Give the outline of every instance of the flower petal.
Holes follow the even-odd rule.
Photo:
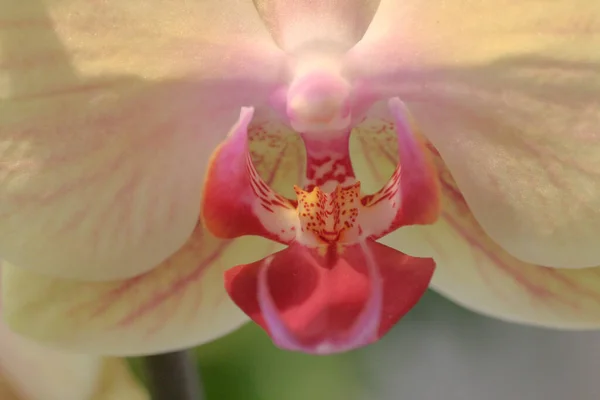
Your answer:
[[[240,326],[247,319],[228,298],[223,286],[223,271],[231,266],[260,259],[278,249],[275,243],[256,237],[239,238],[234,241],[222,241],[207,234],[199,223],[195,232],[183,248],[151,271],[127,280],[103,282],[85,282],[48,277],[24,269],[8,266],[3,270],[3,304],[6,320],[12,329],[39,342],[66,349],[104,355],[131,355],[148,354],[184,348],[212,340]]]
[[[275,175],[271,174],[269,181],[265,182],[256,169],[251,155],[249,126],[255,111],[251,108],[242,108],[239,121],[232,129],[227,139],[220,145],[211,158],[205,182],[202,206],[203,222],[211,233],[221,238],[233,238],[244,235],[257,235],[284,243],[292,241],[296,235],[297,214],[295,204],[272,190],[270,186]],[[262,143],[268,146],[274,142],[288,141],[281,132],[276,132],[274,136],[269,135],[261,126],[252,131],[253,144]],[[280,156],[297,158],[298,154],[284,148]],[[287,182],[291,187],[303,178],[297,176],[297,181]],[[273,172],[277,172],[280,166],[278,162],[273,167]],[[263,154],[262,148],[254,154]],[[278,175],[283,178],[288,175]]]
[[[600,54],[600,3],[584,0],[532,1],[516,3],[510,0],[475,2],[465,0],[448,2],[383,2],[365,38],[347,55],[351,75],[368,89],[381,95],[397,95],[405,102],[424,133],[442,154],[473,213],[487,234],[514,256],[527,262],[557,267],[574,268],[600,265],[600,250],[596,238],[600,217]]]
[[[434,165],[430,159],[423,143],[413,133],[412,125],[408,118],[407,112],[398,98],[389,99],[389,106],[393,123],[382,123],[373,130],[372,120],[358,125],[353,132],[359,142],[369,141],[373,140],[372,134],[395,139],[396,151],[387,152],[383,148],[384,161],[398,163],[389,181],[377,193],[364,197],[361,214],[368,221],[369,233],[372,238],[379,238],[405,225],[422,224],[431,224],[438,218],[440,210],[438,180]],[[361,157],[354,167],[365,166]],[[367,166],[371,169],[375,166]]]
[[[149,270],[177,250],[191,234],[198,219],[202,183],[209,154],[225,136],[242,104],[262,104],[281,77],[281,52],[272,42],[251,5],[235,1],[231,9],[221,2],[182,3],[168,6],[158,2],[136,1],[124,3],[112,0],[92,3],[81,0],[53,3],[51,9],[39,0],[0,3],[0,43],[1,47],[0,102],[0,255],[12,264],[64,278],[91,279],[121,279]]]
[[[253,0],[257,10],[277,43],[286,51],[293,51],[307,44],[326,44],[339,46],[343,49],[348,49],[362,38],[370,23],[379,5],[380,0],[296,0],[292,1],[284,0]]]
[[[437,160],[442,186],[443,212],[438,223],[430,226],[419,226],[403,228],[382,239],[384,243],[412,255],[433,257],[437,265],[436,272],[432,281],[432,287],[456,302],[476,311],[505,320],[554,328],[571,329],[600,328],[600,267],[581,269],[555,269],[522,262],[506,252],[485,233],[474,217],[438,154]]]
[[[338,247],[339,254],[332,253],[331,247],[310,248],[294,243],[288,248],[261,261],[232,268],[226,272],[226,288],[235,303],[270,334],[276,344],[283,348],[310,353],[321,354],[351,350],[376,340],[387,332],[399,319],[415,305],[427,288],[435,266],[431,259],[414,258],[372,241],[365,243]]]

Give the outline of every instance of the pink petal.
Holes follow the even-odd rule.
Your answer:
[[[74,1],[50,5],[34,0],[26,3],[3,2],[0,6],[0,34],[3,75],[0,79],[0,91],[4,99],[0,109],[0,256],[17,266],[65,278],[90,279],[119,279],[148,271],[184,245],[197,223],[203,178],[208,157],[226,133],[242,104],[261,104],[281,78],[281,53],[272,43],[251,4],[223,2],[195,2],[168,4],[155,1]]]
[[[294,51],[310,45],[334,47],[339,47],[339,50],[346,50],[360,40],[367,29],[379,5],[379,0],[296,0],[292,1],[282,0],[255,0],[254,3],[259,13],[276,42],[286,51]]]
[[[332,247],[309,248],[295,243],[288,248],[261,261],[232,268],[225,273],[227,291],[238,306],[269,333],[278,346],[292,350],[321,354],[351,350],[377,340],[383,335],[407,312],[413,307],[425,291],[433,273],[434,265],[431,259],[413,258],[372,241],[366,243],[337,247],[339,253]]]
[[[223,272],[233,265],[260,259],[280,248],[274,243],[255,237],[240,238],[233,241],[222,241],[211,236],[198,224],[193,235],[180,250],[148,272],[130,279],[101,282],[87,282],[59,279],[8,265],[4,267],[2,289],[4,316],[11,329],[38,342],[69,350],[102,355],[134,355],[151,354],[194,346],[212,340],[237,328],[248,319],[228,298],[223,286]]]
[[[205,194],[202,205],[203,222],[212,234],[224,238],[232,238],[244,235],[258,235],[284,243],[292,241],[296,235],[297,211],[294,203],[271,189],[272,178],[266,183],[256,169],[251,155],[248,129],[254,113],[253,108],[243,108],[237,125],[233,127],[228,137],[218,148],[212,156],[206,178],[204,189]],[[286,141],[284,137],[270,136],[260,127],[253,131],[254,143],[262,141],[275,142]],[[292,152],[283,152],[281,156],[298,156]],[[276,173],[280,166],[277,162],[271,172]],[[295,182],[288,182],[289,186],[293,186]]]
[[[436,221],[440,212],[438,179],[435,168],[423,143],[413,134],[411,125],[406,111],[398,98],[394,98],[388,101],[393,122],[382,125],[374,131],[360,125],[355,128],[353,134],[358,136],[359,140],[367,141],[372,140],[372,135],[390,135],[395,130],[397,154],[390,149],[392,153],[383,155],[391,158],[397,165],[390,179],[378,192],[362,199],[364,207],[361,214],[367,222],[364,226],[368,226],[370,236],[375,239],[406,225],[423,224],[430,224]],[[391,160],[384,158],[383,163]]]
[[[596,239],[600,218],[600,76],[600,57],[597,31],[600,26],[600,4],[586,0],[518,3],[513,1],[475,2],[465,0],[449,2],[389,2],[382,4],[365,38],[348,55],[349,74],[369,90],[381,96],[397,95],[405,102],[424,133],[439,150],[482,229],[513,256],[529,263],[568,268],[596,266],[600,264],[600,249]]]
[[[432,281],[432,287],[449,298],[466,307],[487,315],[513,322],[563,329],[596,329],[600,327],[600,267],[581,269],[556,269],[523,262],[510,255],[491,239],[477,222],[449,172],[434,149],[430,148],[435,157],[442,186],[442,198],[443,212],[438,223],[430,226],[418,226],[401,229],[383,238],[382,242],[409,254],[425,257],[433,257],[437,265],[436,272]]]

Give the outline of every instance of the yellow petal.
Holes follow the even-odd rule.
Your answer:
[[[379,94],[400,96],[407,104],[424,133],[439,150],[482,229],[512,255],[526,262],[564,268],[578,268],[600,265],[600,247],[596,244],[600,222],[600,63],[600,3],[586,0],[474,1],[469,0],[404,2],[383,1],[364,39],[348,56],[354,78],[360,78]]]
[[[121,279],[149,270],[180,248],[193,231],[198,218],[202,183],[208,156],[236,119],[241,105],[260,105],[280,78],[281,51],[273,44],[251,3],[239,1],[208,1],[168,4],[158,1],[56,1],[27,0],[0,3],[0,257],[17,266],[63,278],[89,279]]]
[[[331,47],[339,46],[342,50],[346,50],[362,38],[370,23],[381,0],[321,0],[317,1],[309,0],[253,0],[256,8],[276,42],[287,51],[301,50],[303,46],[311,45]]]
[[[189,347],[212,340],[239,327],[247,318],[229,299],[224,289],[223,274],[226,269],[235,265],[256,261],[280,248],[276,243],[257,237],[251,237],[225,241],[213,238],[199,224],[193,235],[180,250],[151,271],[130,279],[105,282],[84,282],[50,277],[31,271],[6,265],[3,271],[2,291],[5,319],[12,329],[37,341],[69,350],[106,355],[135,355],[161,352]]]
[[[434,257],[437,267],[432,282],[432,287],[452,300],[475,311],[509,321],[563,329],[584,329],[600,327],[600,267],[580,269],[555,269],[522,262],[506,252],[486,234],[476,220],[438,154],[432,148],[432,154],[437,157],[437,165],[442,186],[442,200],[443,214],[435,225],[404,228],[382,239],[383,243],[416,256]]]

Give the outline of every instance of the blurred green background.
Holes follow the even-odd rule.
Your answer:
[[[198,365],[208,400],[579,400],[600,400],[600,333],[562,332],[506,323],[481,316],[455,305],[433,292],[429,292],[419,304],[380,342],[357,351],[335,356],[310,356],[276,349],[264,332],[252,323],[221,339],[196,349]],[[139,372],[139,360],[133,360],[134,368]]]

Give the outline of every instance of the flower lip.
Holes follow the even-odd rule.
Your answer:
[[[277,346],[290,350],[313,354],[327,354],[348,351],[364,346],[377,340],[383,335],[407,312],[413,307],[427,289],[435,267],[433,260],[425,258],[413,258],[374,241],[369,240],[362,243],[344,246],[332,260],[324,248],[309,247],[294,243],[286,249],[255,263],[237,266],[227,271],[225,275],[225,286],[233,301],[258,324],[264,328]]]
[[[302,343],[302,338],[298,338],[295,333],[291,332],[281,317],[270,293],[267,278],[269,268],[275,257],[271,256],[265,259],[258,275],[258,301],[263,313],[266,326],[277,345],[283,348],[314,354],[322,355],[351,350],[365,345],[377,340],[383,304],[383,292],[382,279],[371,251],[363,242],[359,244],[365,258],[367,269],[367,274],[370,285],[368,299],[349,329],[337,334],[330,334],[330,337],[318,338],[312,343]],[[312,254],[300,250],[299,255],[306,263],[319,265]]]

